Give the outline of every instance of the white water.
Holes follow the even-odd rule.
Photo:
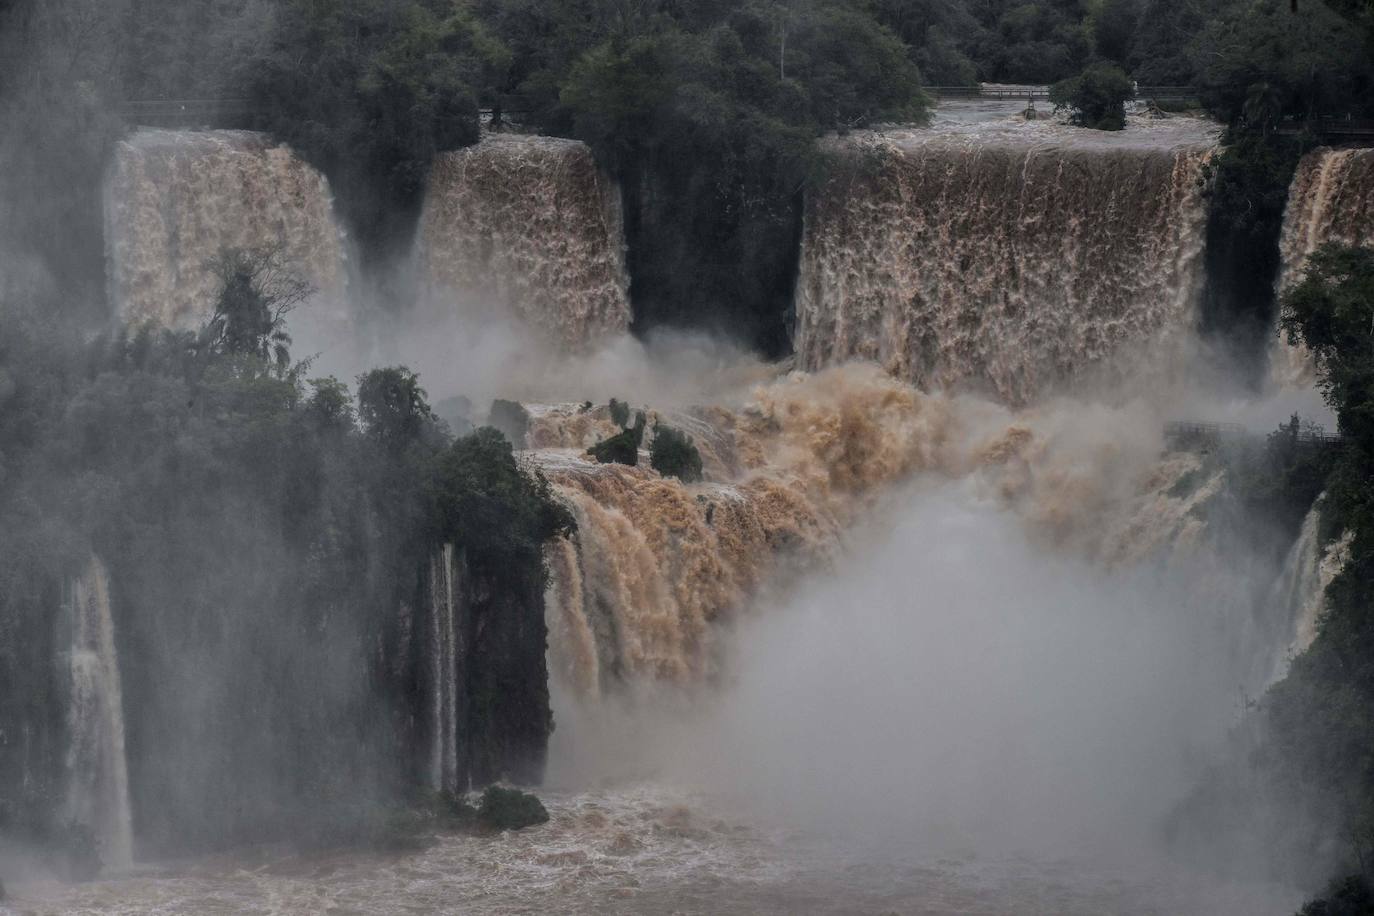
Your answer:
[[[71,690],[68,714],[69,733],[67,818],[93,830],[100,847],[101,858],[108,867],[123,868],[132,863],[133,839],[126,752],[122,693],[106,570],[98,558],[92,557],[84,573],[71,584],[72,641],[70,650]]]
[[[455,552],[452,544],[445,544],[431,560],[430,573],[432,637],[430,641],[432,677],[431,686],[433,706],[431,784],[435,790],[458,791],[457,736],[458,710],[458,643],[456,603],[462,596],[455,596]]]

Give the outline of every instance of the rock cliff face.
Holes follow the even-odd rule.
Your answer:
[[[429,632],[417,631],[429,681],[430,781],[434,789],[460,792],[501,780],[533,785],[542,779],[552,721],[549,700],[543,582],[536,570],[504,575],[472,566],[464,552],[447,545],[436,551],[428,572]]]

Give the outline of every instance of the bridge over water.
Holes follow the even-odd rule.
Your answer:
[[[256,110],[250,99],[236,98],[209,99],[151,99],[127,101],[118,106],[118,112],[128,125],[171,128],[246,128],[252,126]],[[1286,134],[1310,133],[1325,141],[1374,144],[1374,120],[1327,117],[1298,121],[1283,122],[1276,130]],[[977,86],[930,86],[925,89],[938,99],[959,100],[981,99],[1034,102],[1049,100],[1049,87],[986,84]],[[1179,102],[1198,98],[1196,89],[1184,86],[1137,86],[1135,100],[1146,102]],[[493,109],[483,109],[480,113],[485,122],[493,117]],[[506,115],[519,115],[514,107],[503,109]]]

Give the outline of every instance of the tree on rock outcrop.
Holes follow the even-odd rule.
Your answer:
[[[1119,66],[1100,61],[1089,66],[1079,75],[1054,84],[1050,91],[1050,98],[1057,108],[1067,108],[1071,111],[1070,119],[1076,125],[1102,130],[1122,130],[1125,125],[1124,103],[1134,95],[1133,81]]]
[[[646,423],[646,418],[643,412],[637,412],[634,426],[600,442],[588,449],[588,453],[600,463],[616,463],[637,467],[640,446],[643,440]]]

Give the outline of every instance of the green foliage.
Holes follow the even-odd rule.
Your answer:
[[[1124,103],[1134,95],[1132,81],[1119,66],[1099,61],[1089,66],[1079,75],[1055,84],[1050,91],[1050,100],[1058,107],[1071,108],[1071,122],[1081,126],[1102,130],[1122,130],[1125,125]]]
[[[1003,0],[978,7],[979,17],[988,29],[976,53],[984,78],[988,80],[1045,84],[1064,79],[1081,70],[1089,61],[1092,51],[1092,36],[1087,23],[1088,5],[1077,0],[1046,0],[1042,2],[1018,2],[1014,0]]]
[[[516,830],[549,822],[548,812],[536,796],[514,789],[491,785],[483,793],[477,812],[477,823],[484,829],[493,831]]]
[[[334,377],[309,379],[311,394],[303,408],[310,422],[318,432],[342,435],[354,430],[357,420],[351,397],[346,386]]]
[[[662,475],[676,477],[687,483],[699,481],[703,475],[702,459],[690,436],[672,427],[657,423],[650,449],[650,462],[653,469]]]
[[[286,320],[291,311],[314,292],[314,288],[289,271],[278,250],[244,250],[232,249],[219,253],[212,266],[220,284],[213,314],[202,335],[202,339],[213,352],[223,355],[248,356],[271,366],[280,375],[290,367],[290,337],[286,330]]]
[[[542,545],[553,537],[569,535],[576,529],[570,513],[552,497],[550,487],[542,476],[530,477],[516,463],[509,441],[495,428],[484,427],[453,443],[439,455],[428,494],[435,527],[433,542],[452,542],[466,548],[475,566],[498,570],[502,564],[538,563]]]
[[[1098,56],[1124,67],[1129,63],[1132,47],[1140,22],[1140,8],[1138,0],[1105,0],[1091,18],[1094,43]]]
[[[1336,413],[1344,441],[1335,454],[1322,506],[1323,526],[1328,532],[1348,532],[1351,537],[1349,560],[1327,589],[1325,611],[1312,647],[1294,660],[1288,676],[1268,691],[1261,704],[1265,733],[1264,760],[1272,778],[1329,810],[1326,828],[1341,837],[1349,863],[1369,863],[1374,851],[1374,663],[1374,494],[1367,483],[1374,472],[1374,378],[1374,252],[1327,247],[1309,259],[1305,280],[1283,297],[1282,324],[1290,339],[1303,342],[1315,353],[1326,400]]]
[[[1295,13],[1287,0],[1263,0],[1257,3],[1238,2],[1225,6],[1194,35],[1190,44],[1196,68],[1191,82],[1200,87],[1204,103],[1220,119],[1229,124],[1245,117],[1247,103],[1259,88],[1273,96],[1273,106],[1284,115],[1302,117],[1370,112],[1374,73],[1368,37],[1322,2],[1300,3]]]
[[[1318,250],[1307,261],[1304,280],[1284,298],[1281,325],[1291,341],[1305,343],[1318,362],[1324,396],[1338,413],[1342,433],[1359,443],[1374,446],[1374,250],[1328,246]]]
[[[289,143],[329,176],[347,221],[362,243],[364,256],[374,260],[406,248],[433,155],[477,141],[478,96],[498,81],[510,55],[466,5],[436,0],[355,0],[327,4],[312,0],[280,0],[274,19],[275,30],[252,66],[248,89],[263,128]]]
[[[617,463],[630,466],[637,466],[639,457],[639,449],[642,443],[646,424],[646,418],[643,412],[638,412],[634,426],[597,443],[588,449],[587,453],[600,463]]]
[[[1363,875],[1351,875],[1332,882],[1321,899],[1309,902],[1300,909],[1297,916],[1374,916],[1374,893]]]
[[[554,132],[568,131],[587,141],[619,180],[626,202],[626,226],[638,326],[710,326],[738,334],[772,354],[786,351],[785,313],[790,303],[800,225],[800,193],[817,160],[814,139],[822,133],[884,120],[923,121],[927,104],[908,47],[859,5],[833,0],[806,3],[753,2],[712,7],[649,2],[624,15],[604,18],[590,11],[575,25],[561,3],[519,8],[535,20],[497,14],[498,31],[517,52],[515,69],[525,74],[515,91],[538,125]],[[538,53],[525,65],[520,60],[532,29],[546,35],[566,29],[569,43]]]
[[[358,415],[364,430],[368,435],[393,448],[401,448],[420,439],[433,425],[432,412],[426,400],[426,393],[419,385],[418,377],[405,367],[390,367],[369,371],[358,378]]]
[[[303,382],[299,365],[281,372],[267,333],[235,335],[231,320],[214,332],[124,331],[89,341],[42,321],[0,310],[0,563],[0,732],[32,734],[23,747],[0,744],[0,828],[66,855],[59,812],[65,721],[60,667],[31,663],[66,651],[55,619],[67,584],[95,552],[109,568],[123,670],[131,791],[142,844],[152,853],[208,848],[325,827],[356,807],[372,811],[413,784],[411,747],[429,745],[416,729],[413,658],[423,657],[416,630],[402,627],[400,608],[423,608],[425,572],[436,545],[447,541],[471,561],[481,659],[467,676],[484,689],[486,667],[505,665],[483,720],[465,725],[472,747],[485,748],[482,775],[535,767],[548,732],[541,605],[544,539],[572,531],[572,520],[541,479],[523,473],[504,439],[492,429],[451,444],[432,420],[418,378],[402,366],[363,375],[356,412],[346,388],[334,378]]]

